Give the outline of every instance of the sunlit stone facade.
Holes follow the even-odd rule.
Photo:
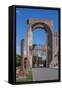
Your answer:
[[[41,20],[37,19],[29,19],[28,21],[28,25],[27,38],[27,62],[30,62],[26,64],[28,65],[27,66],[31,65],[29,66],[32,67],[32,55],[33,57],[32,52],[32,33],[34,29],[35,31],[35,29],[40,27],[41,28],[45,29],[47,33],[46,32],[47,36],[46,34],[47,37],[46,37],[48,40],[48,46],[47,44],[48,50],[47,49],[48,53],[48,57],[46,65],[47,64],[46,66],[48,67],[52,67],[50,68],[54,67],[58,67],[58,33],[53,31],[53,24],[52,20],[45,20],[39,19]],[[57,64],[57,65],[56,66],[56,64]]]

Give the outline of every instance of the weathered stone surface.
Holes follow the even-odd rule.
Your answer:
[[[58,53],[58,34],[57,32],[54,36],[53,25],[53,21],[51,20],[44,19],[46,20],[42,19],[35,19],[33,18],[28,20],[28,24],[29,28],[28,26],[27,39],[27,59],[29,62],[30,67],[32,67],[32,54],[30,48],[31,46],[32,48],[32,34],[33,30],[35,30],[37,28],[43,28],[47,33],[46,32],[47,36],[46,34],[47,38],[46,36],[48,43],[47,41],[48,45],[48,56],[47,65],[45,65],[49,67],[49,66],[53,67],[55,65],[52,65],[53,61],[55,61],[56,63],[55,57],[55,53]],[[57,41],[57,46],[56,44]],[[55,37],[55,35],[56,35],[56,36]],[[57,59],[57,58],[56,57],[56,59]],[[57,60],[57,62],[58,62],[58,61]],[[28,65],[28,64],[27,63],[27,65]]]
[[[21,70],[25,69],[24,68],[24,39],[22,39],[21,42]]]

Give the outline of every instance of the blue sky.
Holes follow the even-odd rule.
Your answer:
[[[58,11],[56,10],[50,10],[40,9],[36,9],[22,8],[16,8],[16,54],[20,54],[20,43],[21,39],[23,39],[24,37],[25,42],[24,43],[25,47],[24,50],[24,54],[26,54],[26,39],[28,27],[27,24],[27,19],[32,18],[40,19],[44,19],[53,20],[53,25],[54,25],[53,29],[56,33],[58,30],[58,21],[59,23],[58,18]],[[32,43],[33,43],[42,44],[40,45],[46,44],[46,32],[42,29],[43,30],[39,29],[36,29],[38,30],[34,30],[33,33],[33,38]]]

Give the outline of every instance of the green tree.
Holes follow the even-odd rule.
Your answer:
[[[18,58],[16,55],[16,66],[17,68],[20,64],[19,56]]]

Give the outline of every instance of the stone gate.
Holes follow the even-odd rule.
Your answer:
[[[31,51],[32,43],[32,34],[35,29],[40,28],[45,30],[47,35],[47,38],[46,36],[47,40],[48,52],[48,57],[47,55],[48,58],[46,67],[47,65],[48,67],[51,62],[53,58],[53,24],[52,20],[48,20],[38,19],[30,19],[28,20],[27,21],[28,26],[27,37],[27,67],[29,64],[31,68],[32,66],[32,55]]]

